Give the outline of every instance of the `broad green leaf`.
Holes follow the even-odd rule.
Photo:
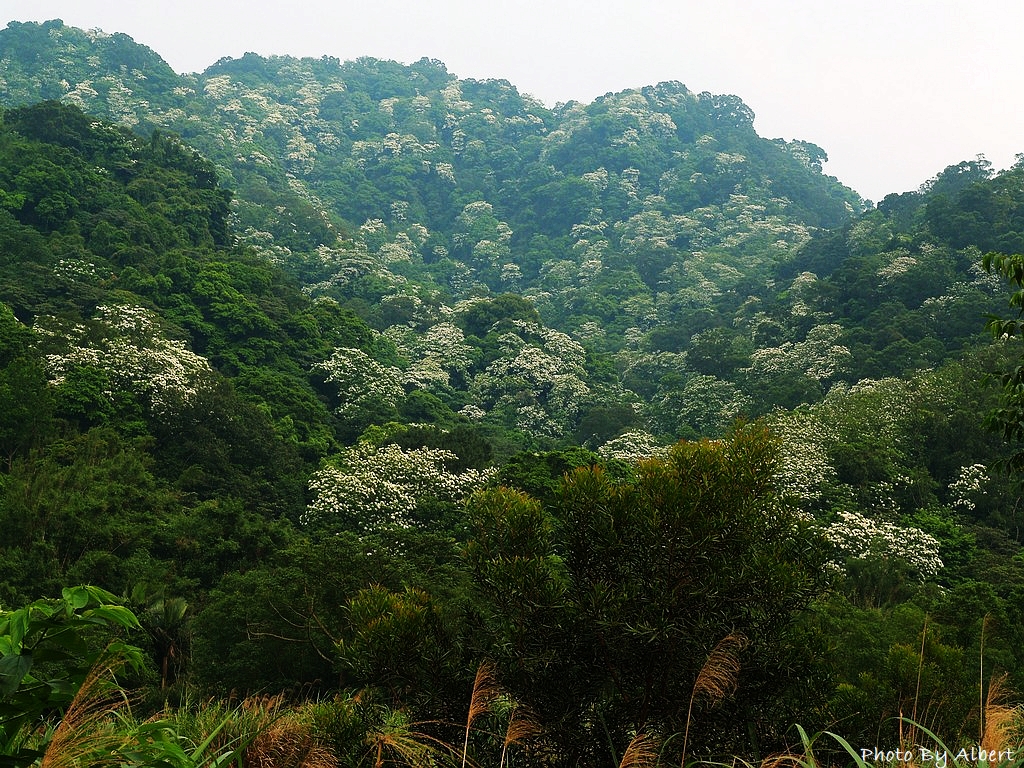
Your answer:
[[[102,605],[89,611],[88,616],[91,619],[96,618],[104,620],[104,623],[110,622],[118,624],[123,627],[129,629],[139,629],[140,625],[135,615],[128,609],[122,606],[116,605]]]
[[[0,659],[0,696],[8,696],[14,693],[33,666],[33,656],[30,654],[8,655]]]
[[[89,603],[91,597],[87,588],[79,586],[80,587],[67,587],[62,590],[62,597],[72,610],[79,610],[85,608]]]
[[[28,613],[24,610],[14,611],[10,618],[9,625],[9,640],[11,648],[11,652],[20,652],[23,640],[29,629],[29,618]]]

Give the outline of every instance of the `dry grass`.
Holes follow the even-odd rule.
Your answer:
[[[506,729],[500,761],[499,768],[504,768],[507,758],[509,748],[516,744],[520,744],[542,733],[542,727],[538,719],[529,709],[517,704],[513,708]]]
[[[331,750],[317,742],[311,732],[309,725],[303,721],[297,712],[282,710],[283,698],[279,696],[246,699],[241,706],[251,719],[249,726],[256,729],[256,735],[245,749],[244,764],[249,768],[335,768],[338,764]]]
[[[1006,683],[1008,675],[1004,674],[990,682],[983,711],[981,749],[991,752],[1001,752],[1020,748],[1022,741],[1022,714],[1019,706],[1013,706],[1008,703],[1009,691]]]
[[[687,713],[682,750],[681,764],[685,765],[686,752],[694,702],[703,697],[712,706],[716,705],[734,692],[738,684],[738,678],[741,667],[739,655],[748,645],[748,639],[737,633],[730,633],[717,643],[699,672],[692,691]]]
[[[735,691],[741,666],[738,654],[748,645],[747,639],[740,634],[730,634],[721,640],[709,655],[696,680],[692,698],[704,697],[713,705],[718,703]]]
[[[467,761],[469,734],[473,721],[478,717],[490,711],[492,704],[502,695],[502,690],[498,682],[494,665],[486,661],[479,666],[476,674],[466,723],[462,759],[462,766],[465,767]]]
[[[656,738],[648,734],[640,733],[633,738],[627,748],[620,763],[619,768],[655,768],[659,762],[658,743]]]
[[[110,716],[127,703],[120,689],[112,684],[113,670],[108,664],[99,664],[89,672],[50,738],[40,764],[41,768],[75,768],[82,765],[101,766],[116,766],[121,764],[120,752],[126,744],[126,736],[118,731]]]

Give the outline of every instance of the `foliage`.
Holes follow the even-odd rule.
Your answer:
[[[115,638],[123,630],[138,629],[138,620],[114,595],[97,587],[80,586],[63,589],[61,599],[40,599],[18,609],[0,611],[0,754],[13,755],[15,765],[31,765],[37,754],[18,748],[19,733],[25,729],[35,729],[41,720],[69,706],[95,667],[105,658],[121,657],[137,668],[142,662],[139,649]]]
[[[1019,320],[1024,309],[1024,259],[1019,255],[1006,255],[995,253],[987,253],[982,263],[987,271],[996,271],[1018,289],[1010,298],[1010,306],[1018,309],[1018,317],[1006,320],[993,316],[986,326],[996,340],[1014,340],[1024,328]],[[1019,366],[1001,374],[1002,400],[999,407],[988,415],[988,425],[1016,446],[1024,436],[1024,421],[1021,417],[1022,397],[1024,390],[1024,374]],[[1016,450],[1007,462],[1010,469],[1019,470],[1024,464],[1024,452]]]
[[[780,503],[774,483],[775,448],[760,429],[750,428],[735,432],[722,442],[677,443],[665,458],[643,461],[626,481],[615,481],[600,469],[578,469],[566,479],[549,510],[521,493],[497,488],[474,499],[470,507],[477,533],[467,547],[504,684],[537,713],[567,764],[590,754],[604,741],[600,728],[623,750],[631,732],[682,730],[701,659],[731,630],[754,640],[742,657],[745,672],[729,711],[743,713],[759,730],[776,728],[762,708],[797,681],[787,678],[784,642],[791,621],[820,590],[819,565],[793,512]],[[728,728],[729,716],[702,711],[696,719],[704,750],[734,747],[747,737]]]
[[[150,724],[121,709],[102,712],[91,733],[116,737],[124,763],[185,765],[238,759],[278,725],[303,749],[314,746],[293,713],[306,713],[345,765],[437,759],[467,758],[554,764],[649,761],[658,736],[663,759],[761,755],[785,744],[792,721],[870,741],[916,703],[919,723],[950,741],[974,730],[981,702],[974,667],[1007,670],[1009,686],[1024,691],[1024,606],[1017,479],[989,468],[1019,462],[1018,318],[996,316],[1020,308],[1022,164],[996,174],[984,158],[951,165],[913,192],[886,197],[874,210],[821,170],[826,152],[808,142],[761,139],[742,100],[663,83],[548,109],[503,80],[460,80],[440,63],[243,56],[182,77],[125,35],[78,31],[57,21],[0,30],[0,571],[2,615],[73,625],[94,652],[85,604],[68,612],[43,598],[68,583],[94,582],[110,593],[70,591],[64,602],[131,594],[134,641],[153,667],[125,681],[151,709],[178,701]],[[295,709],[264,700],[247,709],[190,697],[288,691]],[[81,680],[86,656],[32,666],[40,681]],[[498,669],[501,694],[474,708],[474,670]],[[47,690],[46,721],[55,731],[71,689],[56,682]],[[7,746],[45,747],[47,731],[10,726]],[[762,414],[774,437],[737,424]],[[835,590],[816,599],[825,562]],[[522,723],[532,740],[499,742]],[[983,380],[1001,376],[1003,398]]]

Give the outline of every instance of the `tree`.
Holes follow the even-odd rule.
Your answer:
[[[459,458],[450,451],[423,447],[406,450],[395,444],[377,446],[368,442],[362,442],[345,451],[332,462],[326,462],[312,477],[309,486],[315,497],[303,517],[303,522],[333,530],[373,531],[393,526],[404,528],[422,524],[423,505],[458,503],[476,488],[486,483],[493,474],[493,470],[464,469],[460,472],[452,472],[445,466]]]
[[[770,711],[782,715],[779,703],[799,672],[798,647],[789,636],[794,619],[820,590],[821,555],[807,530],[777,493],[777,449],[761,427],[746,427],[720,441],[680,442],[665,457],[642,461],[624,481],[598,468],[579,468],[566,477],[549,508],[519,492],[499,488],[473,497],[469,509],[477,532],[467,549],[503,682],[515,697],[537,712],[567,764],[596,764],[609,740],[620,753],[635,732],[680,733],[686,725],[689,701],[702,665],[719,642],[728,635],[741,635],[750,641],[741,658],[738,693],[722,710],[695,709],[691,743],[704,754],[749,745],[737,724],[748,724],[763,737],[777,737],[789,723],[773,723]]]
[[[8,473],[12,470],[15,458],[38,446],[53,431],[52,416],[54,409],[53,395],[47,384],[45,372],[37,360],[25,357],[17,359],[5,366],[0,366],[0,464]]]
[[[987,426],[1000,434],[1014,446],[1012,454],[1005,462],[1011,471],[1021,471],[1024,467],[1024,448],[1020,445],[1024,437],[1024,365],[1017,365],[1012,369],[999,374],[999,381],[1002,387],[1002,400],[999,406],[992,410],[986,418]],[[988,272],[996,271],[1018,289],[1010,296],[1009,305],[1016,310],[1016,317],[1009,319],[1003,319],[991,315],[985,327],[995,339],[1010,342],[1024,336],[1024,255],[1019,254],[1009,255],[988,252],[983,258],[983,266]]]

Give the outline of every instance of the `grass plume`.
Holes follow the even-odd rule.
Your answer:
[[[126,737],[111,723],[111,715],[127,702],[119,688],[111,684],[114,672],[112,665],[102,659],[87,675],[50,738],[40,764],[41,768],[71,768],[86,764],[99,768],[104,765],[117,766],[121,764],[120,752],[126,743]]]
[[[1008,702],[1007,674],[1004,674],[990,682],[982,714],[983,722],[980,744],[981,749],[991,752],[998,752],[1019,748],[1021,735],[1021,712],[1019,707],[1011,706]]]
[[[519,744],[542,733],[542,727],[534,714],[528,709],[516,703],[512,708],[506,730],[500,761],[499,768],[505,767],[509,747],[515,744]]]
[[[645,733],[639,733],[632,739],[627,748],[620,763],[619,768],[655,768],[659,758],[657,738]]]
[[[462,762],[464,768],[467,762],[469,734],[473,721],[478,717],[490,711],[491,706],[501,694],[501,689],[498,682],[494,666],[490,661],[485,661],[478,667],[475,677],[465,729]]]
[[[739,655],[748,646],[748,640],[740,633],[730,633],[716,644],[698,674],[690,697],[684,733],[681,762],[684,767],[694,703],[700,698],[707,700],[710,706],[714,706],[733,693],[737,687],[739,674],[741,667]]]

